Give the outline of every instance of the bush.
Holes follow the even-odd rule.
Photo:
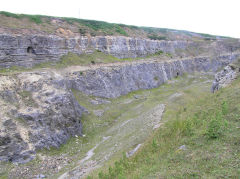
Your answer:
[[[117,25],[115,27],[115,31],[120,34],[126,36],[128,35],[124,29]]]
[[[228,113],[228,105],[226,101],[224,101],[221,105],[222,110],[222,114],[225,115]]]
[[[37,24],[43,23],[42,22],[41,17],[37,15],[32,15],[34,16],[28,16],[29,20],[36,23]]]
[[[222,135],[227,124],[227,121],[223,119],[223,116],[221,112],[217,112],[216,116],[211,118],[211,119],[208,125],[207,129],[206,134],[209,139],[214,139],[218,138]]]
[[[210,123],[209,124],[207,129],[207,133],[206,133],[209,139],[210,138],[218,138],[222,133],[221,127],[221,123],[217,120],[215,119],[211,119]]]

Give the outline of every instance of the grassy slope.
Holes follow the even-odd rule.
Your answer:
[[[56,29],[56,27],[60,28],[69,28],[72,32],[81,34],[82,35],[90,34],[91,36],[100,35],[113,35],[134,36],[143,37],[152,39],[157,40],[174,40],[178,38],[183,39],[190,39],[192,38],[209,40],[214,39],[221,36],[217,36],[206,34],[194,33],[189,31],[169,29],[165,28],[141,27],[129,25],[110,23],[102,21],[89,20],[73,18],[59,17],[55,17],[40,15],[15,14],[10,12],[0,11],[0,23],[2,27],[15,28],[22,28],[39,30],[45,32],[49,33],[53,33]],[[52,22],[52,20],[61,20],[57,24]],[[60,24],[60,26],[57,25]]]
[[[207,94],[199,96],[195,91],[189,89],[189,93],[179,104],[174,108],[167,108],[163,120],[167,121],[144,146],[133,158],[129,159],[123,158],[107,171],[99,172],[99,178],[236,178],[240,177],[240,143],[239,138],[240,116],[240,78],[229,87],[221,90],[215,94]],[[180,150],[179,146],[186,145],[186,150]]]

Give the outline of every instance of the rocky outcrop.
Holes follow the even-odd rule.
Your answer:
[[[81,66],[74,68],[68,68],[64,71],[48,70],[41,70],[33,72],[24,72],[12,75],[5,75],[0,76],[0,138],[0,160],[17,162],[22,163],[29,161],[34,157],[36,150],[53,146],[57,147],[68,140],[71,135],[81,135],[82,128],[80,120],[81,115],[84,110],[78,103],[70,90],[75,89],[89,95],[98,96],[97,101],[89,101],[95,104],[107,103],[111,102],[99,97],[110,98],[115,98],[133,91],[143,89],[149,89],[157,87],[169,80],[185,73],[191,73],[197,71],[215,71],[219,68],[227,65],[238,58],[240,54],[234,54],[232,55],[227,55],[212,59],[205,57],[180,60],[174,60],[162,62],[161,60],[141,60],[133,62],[127,62],[97,65],[82,68]],[[95,111],[98,116],[102,115],[104,111]]]
[[[52,146],[57,147],[64,143],[73,135],[81,135],[82,130],[80,119],[83,109],[78,103],[71,92],[67,87],[64,79],[59,75],[49,72],[27,72],[11,76],[0,76],[0,114],[1,118],[0,123],[0,160],[22,163],[29,161],[34,157],[35,151],[44,148],[48,148]]]
[[[157,41],[153,40],[136,38],[124,37],[112,37],[108,36],[86,37],[64,38],[52,35],[46,36],[40,35],[24,36],[18,35],[20,36],[6,35],[2,34],[0,37],[0,67],[21,66],[30,67],[34,65],[34,64],[51,61],[58,61],[61,56],[71,52],[79,54],[86,53],[91,53],[95,50],[99,50],[105,53],[110,54],[116,57],[121,58],[129,58],[142,57],[156,52],[161,50],[165,52],[173,53],[177,50],[181,49],[185,49],[193,43],[185,41]]]
[[[206,57],[189,59],[181,60],[174,60],[165,62],[157,61],[142,61],[131,63],[122,63],[122,65],[114,66],[106,66],[102,67],[92,70],[87,70],[83,72],[76,70],[70,75],[68,76],[69,82],[70,87],[81,91],[85,93],[90,95],[108,98],[115,98],[128,93],[132,91],[143,89],[149,89],[157,87],[169,80],[185,73],[191,73],[195,71],[217,71],[218,69],[227,65],[238,58],[240,54],[236,54],[232,55],[227,55],[218,57],[213,59]]]
[[[240,74],[240,65],[238,64],[228,64],[223,70],[219,72],[215,75],[215,78],[213,82],[211,90],[213,93],[221,88],[225,87],[232,83]]]

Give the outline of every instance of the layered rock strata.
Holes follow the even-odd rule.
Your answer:
[[[92,70],[90,69],[83,72],[78,71],[77,69],[68,76],[69,83],[70,87],[81,91],[87,94],[107,98],[115,98],[128,93],[132,91],[143,89],[148,89],[155,88],[159,86],[165,82],[173,78],[186,73],[191,73],[197,71],[204,71],[206,72],[211,71],[216,72],[218,69],[227,65],[238,58],[240,54],[235,54],[233,55],[226,55],[211,59],[212,58],[205,57],[189,59],[181,60],[173,60],[165,62],[157,61],[154,60],[150,61],[143,61],[132,63],[122,63],[122,65],[114,66],[106,66]]]
[[[46,36],[35,35],[29,36],[15,36],[7,34],[0,34],[0,67],[21,66],[30,67],[38,63],[46,62],[51,61],[58,61],[60,57],[70,52],[79,54],[86,53],[92,53],[95,49],[119,58],[129,58],[142,57],[160,51],[160,50],[165,52],[172,53],[180,49],[184,50],[193,43],[185,41],[160,41],[145,39],[125,37],[102,36],[92,37],[86,37],[64,38],[57,36],[52,35]]]

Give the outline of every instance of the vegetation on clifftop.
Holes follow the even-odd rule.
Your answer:
[[[141,27],[130,25],[111,23],[106,22],[102,21],[90,20],[74,18],[66,17],[56,17],[41,15],[37,15],[17,14],[9,12],[4,11],[0,11],[0,23],[2,27],[13,28],[27,28],[39,30],[44,31],[48,33],[52,33],[58,29],[56,28],[69,28],[74,33],[79,33],[82,35],[86,35],[88,34],[92,36],[101,35],[118,35],[140,37],[149,38],[153,40],[173,40],[177,38],[184,39],[187,37],[190,38],[194,38],[206,40],[215,40],[218,38],[225,38],[225,37],[206,34],[195,33],[183,30],[178,30],[163,28],[145,27]],[[30,24],[27,24],[27,22],[21,23],[21,20],[25,19],[29,19]],[[18,22],[14,22],[13,19],[19,20]],[[7,18],[13,18],[10,22]],[[57,21],[57,23],[53,22],[51,21]],[[31,24],[31,23],[35,23],[35,25]]]

